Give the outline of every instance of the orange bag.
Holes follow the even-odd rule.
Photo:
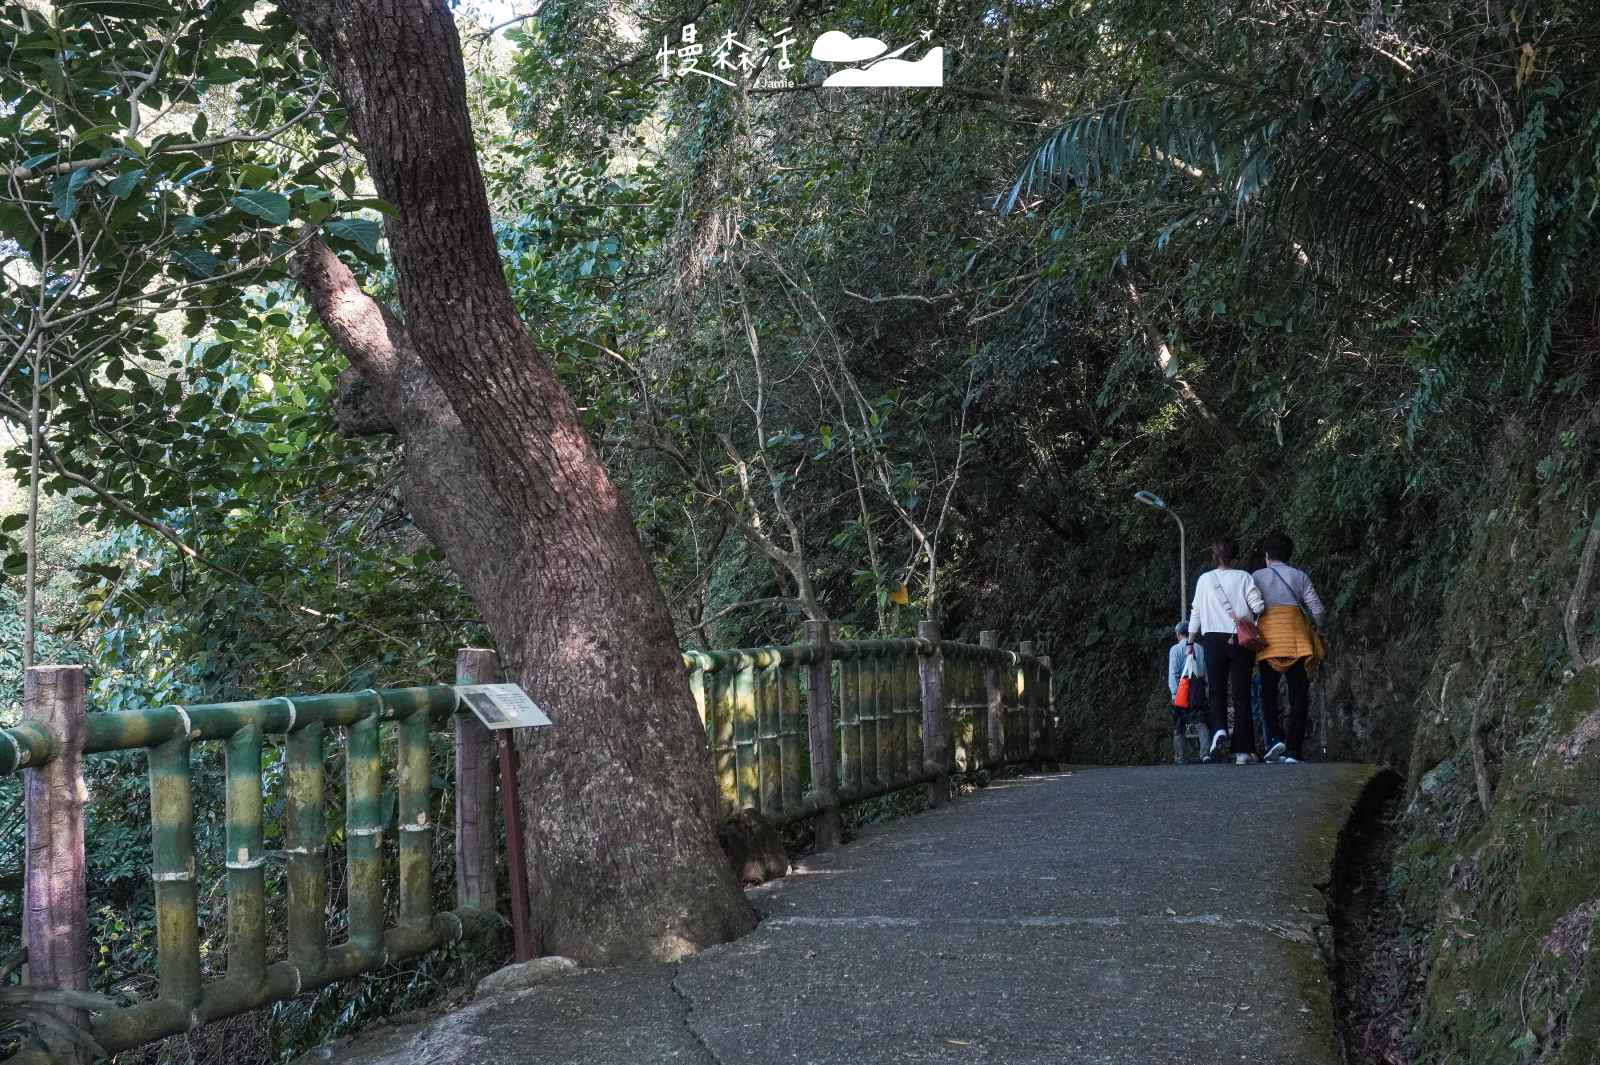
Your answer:
[[[1186,649],[1185,662],[1173,700],[1174,709],[1190,710],[1193,699],[1191,694],[1192,680],[1196,673],[1196,657],[1192,646]]]

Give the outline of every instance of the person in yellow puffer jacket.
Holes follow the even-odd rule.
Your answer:
[[[1284,532],[1274,531],[1263,541],[1264,566],[1252,575],[1266,605],[1257,623],[1268,644],[1257,652],[1257,665],[1261,681],[1262,720],[1268,746],[1264,761],[1293,764],[1301,760],[1309,702],[1309,683],[1324,654],[1320,632],[1325,614],[1324,605],[1306,572],[1288,564],[1294,553],[1294,543]],[[1290,713],[1287,733],[1282,728],[1279,697],[1279,676],[1287,680]]]

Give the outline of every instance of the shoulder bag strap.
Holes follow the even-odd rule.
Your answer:
[[[1299,592],[1283,578],[1275,565],[1267,567],[1278,581],[1285,589],[1290,591],[1291,595],[1295,600],[1308,625],[1314,625],[1311,614]]]
[[[1214,569],[1211,573],[1219,594],[1223,599],[1226,611],[1237,626],[1238,621],[1237,617],[1231,605],[1231,601],[1223,588],[1220,578],[1216,576],[1216,572]]]

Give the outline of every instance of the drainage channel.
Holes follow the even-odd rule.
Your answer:
[[[1400,943],[1399,906],[1389,884],[1397,835],[1396,821],[1405,785],[1400,775],[1386,769],[1369,782],[1339,839],[1330,889],[1329,914],[1333,928],[1334,955],[1329,964],[1334,985],[1335,1024],[1345,1065],[1412,1065],[1407,1038],[1418,1004],[1410,963]]]

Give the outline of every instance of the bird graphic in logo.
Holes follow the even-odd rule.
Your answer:
[[[811,51],[811,58],[828,63],[864,64],[836,71],[826,78],[822,85],[833,87],[941,87],[943,83],[943,47],[935,45],[920,59],[914,61],[898,58],[916,45],[908,44],[890,52],[883,41],[873,37],[853,37],[841,31],[830,30],[817,37]],[[931,39],[931,31],[923,30],[920,35],[923,43]]]

